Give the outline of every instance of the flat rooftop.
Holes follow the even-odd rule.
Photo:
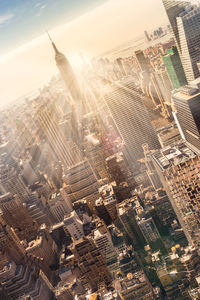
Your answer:
[[[162,149],[152,154],[152,156],[154,160],[161,169],[164,170],[172,166],[176,166],[189,160],[196,157],[196,153],[183,141],[179,142],[178,142],[172,146],[169,146]]]
[[[198,77],[197,79],[189,83],[191,84],[187,85],[186,85],[180,88],[174,92],[172,98],[180,99],[181,100],[185,100],[187,101],[199,95],[200,95],[200,80]]]
[[[178,128],[169,128],[171,129],[166,129],[162,131],[158,134],[161,139],[163,140],[161,141],[165,141],[169,140],[174,137],[179,136],[180,136],[180,132],[179,132]]]

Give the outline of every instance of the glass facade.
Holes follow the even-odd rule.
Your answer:
[[[167,50],[167,55],[165,56],[163,56],[163,61],[165,65],[166,69],[172,85],[174,89],[177,89],[181,87],[182,86],[187,84],[187,81],[185,75],[180,58],[176,47],[174,47],[172,48]]]

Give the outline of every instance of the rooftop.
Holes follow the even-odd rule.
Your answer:
[[[191,84],[182,87],[177,90],[174,91],[172,98],[174,98],[182,100],[186,100],[187,101],[191,99],[195,96],[200,95],[200,78],[197,78],[197,79],[191,82],[189,83]]]
[[[42,239],[42,236],[38,236],[37,238],[29,243],[27,249],[26,247],[26,251],[28,251],[41,245],[43,237]]]
[[[159,136],[162,140],[162,141],[166,141],[176,136],[180,136],[180,132],[179,132],[178,128],[169,128],[165,129],[158,134]]]
[[[168,146],[152,154],[152,156],[154,160],[159,166],[162,170],[164,170],[172,166],[176,166],[189,160],[196,157],[196,153],[183,141],[179,142],[178,142],[172,146]]]

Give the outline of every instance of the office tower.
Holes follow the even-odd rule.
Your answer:
[[[112,240],[112,242],[114,246],[116,251],[117,251],[118,255],[121,253],[122,253],[127,250],[127,243],[126,245],[125,240],[123,234],[116,226],[112,224],[108,227]]]
[[[46,135],[44,134],[41,141],[39,145],[34,144],[29,150],[31,157],[30,163],[33,170],[37,173],[39,172],[44,174],[45,173],[49,174],[50,178],[52,178],[52,174],[53,174],[56,167],[54,167],[58,165],[62,167],[62,162],[58,163],[58,159],[59,159],[55,152]],[[41,125],[39,130],[44,132],[44,129]]]
[[[184,12],[186,7],[189,3],[189,1],[169,0],[163,0],[163,4],[165,8],[169,21],[171,25],[172,30],[174,34],[175,39],[178,45],[179,45],[179,34],[178,29],[177,22],[176,18],[182,13]]]
[[[144,52],[141,50],[137,50],[135,53],[136,60],[141,71],[143,71],[149,73],[150,71],[151,66],[150,63],[149,59],[145,57]]]
[[[144,33],[147,40],[147,41],[151,41],[151,38],[150,38],[148,33],[145,29]]]
[[[151,149],[156,149],[160,147],[156,134],[151,123],[150,118],[146,109],[142,101],[140,93],[135,85],[132,77],[129,77],[120,82],[120,83],[110,87],[109,91],[105,92],[105,100],[111,113],[116,126],[121,136],[125,143],[125,148],[127,156],[129,163],[133,163],[138,159],[142,158],[142,143],[148,143]]]
[[[93,240],[94,239],[88,238],[84,238],[80,240],[75,242],[74,242],[72,247],[71,250],[74,255],[79,267],[81,272],[81,281],[84,287],[91,288],[92,291],[95,291],[100,285],[104,284],[108,285],[111,281],[111,277],[109,272],[106,266],[105,260],[101,253],[100,253]]]
[[[152,218],[151,217],[147,218],[142,218],[137,222],[140,229],[148,245],[149,244],[153,249],[157,250],[159,248],[160,244],[159,242],[161,242],[162,243],[160,235],[156,226]],[[159,243],[158,248],[156,247],[156,243]]]
[[[134,253],[131,248],[128,248],[123,251],[123,253],[122,251],[118,257],[118,263],[119,273],[120,273],[122,277],[126,277],[129,274],[133,274],[138,271],[139,271],[139,266],[136,261],[136,257],[135,257]]]
[[[179,142],[173,146],[163,149],[152,154],[152,160],[154,163],[156,169],[169,198],[178,219],[190,244],[199,244],[200,225],[199,218],[200,211],[199,200],[199,193],[200,189],[199,184],[199,175],[200,158],[195,153],[189,145],[184,142]]]
[[[2,219],[10,226],[15,230],[15,232],[20,239],[20,240],[24,240],[30,241],[30,240],[35,238],[38,232],[38,226],[36,222],[32,219],[24,205],[17,195],[13,195],[10,193],[8,193],[1,196],[0,197],[0,207]]]
[[[198,79],[189,84],[189,86],[185,86],[174,92],[172,98],[176,112],[175,118],[182,137],[193,146],[199,150],[200,150],[200,125],[199,121],[200,115],[200,107],[199,103],[200,99],[200,80]]]
[[[159,177],[151,160],[150,153],[151,155],[151,151],[149,149],[148,144],[143,144],[144,155],[145,159],[145,163],[147,170],[148,171],[146,171],[150,181],[155,190],[159,189],[163,187]]]
[[[112,184],[108,184],[106,185],[105,185],[100,188],[99,187],[99,192],[103,200],[104,205],[112,221],[116,221],[115,220],[117,217],[117,211],[116,207],[117,203],[116,197],[114,192]]]
[[[24,180],[27,186],[31,185],[32,184],[33,184],[38,181],[39,176],[38,175],[33,168],[31,164],[31,159],[29,158],[27,159],[23,159],[25,160],[20,161],[20,166],[23,180]]]
[[[199,44],[200,46],[199,31],[198,29],[200,24],[200,6],[192,6],[189,1],[179,1],[175,0],[171,1],[167,0],[163,0],[164,5],[172,28],[177,46],[180,56],[185,73],[188,82],[189,82],[200,76],[197,64],[200,61]]]
[[[87,201],[84,199],[77,201],[73,203],[73,208],[76,212],[79,217],[81,217],[85,214],[90,216],[91,214],[91,210],[90,212],[89,208],[87,204]]]
[[[34,140],[34,138],[30,131],[22,120],[17,119],[15,125],[16,128],[17,142],[21,150],[25,150],[27,148],[31,146]]]
[[[71,213],[73,209],[70,200],[64,189],[62,189],[58,192],[54,193],[49,197],[48,204],[49,211],[50,211],[52,215],[54,220],[51,220],[55,223],[56,222],[62,222],[64,218],[65,215]]]
[[[198,249],[194,247],[186,247],[188,248],[184,249],[184,252],[180,258],[177,262],[177,265],[180,265],[180,263],[182,264],[181,269],[186,276],[188,282],[194,282],[195,277],[198,276],[199,272],[200,264],[200,257],[198,251]]]
[[[56,113],[53,104],[49,103],[50,104],[42,105],[37,112],[37,117],[39,121],[41,127],[48,140],[49,143],[56,155],[66,169],[78,162],[81,158],[81,155],[75,144],[74,144],[69,141],[67,141],[59,127],[58,124]]]
[[[49,232],[51,236],[55,242],[59,250],[63,248],[61,247],[64,245],[68,245],[72,242],[70,237],[68,233],[66,236],[66,232],[64,228],[64,224],[63,222],[59,222],[50,227]]]
[[[167,126],[159,130],[157,135],[160,143],[162,147],[163,148],[169,146],[178,141],[181,139],[181,136],[177,126],[175,125],[169,125],[171,126]]]
[[[29,187],[30,189],[33,193],[36,192],[39,198],[44,199],[42,200],[47,201],[49,197],[49,196],[52,192],[52,187],[51,187],[49,182],[46,180],[44,176],[41,176],[40,181],[35,183]],[[30,197],[31,199],[31,196]]]
[[[112,220],[104,204],[104,202],[102,198],[100,196],[100,198],[96,200],[95,205],[96,214],[97,214],[99,218],[103,220],[107,226],[111,224],[112,222]]]
[[[31,193],[29,199],[26,203],[25,206],[29,214],[32,218],[32,219],[36,221],[39,226],[43,224],[47,224],[48,225],[52,224],[51,221],[50,215],[42,201],[42,199],[38,197],[37,193],[36,192],[32,192],[34,193]]]
[[[29,197],[29,192],[22,179],[21,176],[15,169],[8,165],[5,165],[1,164],[0,167],[0,190],[1,194],[3,194],[9,192],[13,194],[17,194],[20,199],[25,202],[26,202]]]
[[[60,164],[58,164],[54,166],[53,171],[51,175],[51,179],[56,189],[61,189],[63,184],[63,172],[62,165]]]
[[[19,166],[15,160],[12,156],[9,150],[10,148],[10,143],[6,143],[0,146],[0,193],[3,194],[9,192],[13,194],[17,194],[21,200],[25,201],[27,200],[29,196],[29,192],[23,180],[22,181],[22,176],[21,171]]]
[[[168,234],[168,230],[172,228],[172,224],[175,223],[175,222],[177,218],[169,199],[167,195],[164,190],[160,189],[157,192],[153,193],[147,193],[145,196],[145,200],[151,207],[148,211],[152,217],[155,224],[158,229],[161,236]],[[179,227],[177,223],[177,228],[180,232],[180,225]]]
[[[71,283],[70,285],[66,284],[65,285],[56,289],[55,294],[57,300],[72,300],[74,299],[73,294],[74,296],[73,292]]]
[[[126,74],[123,64],[123,59],[122,58],[118,58],[115,60],[115,64],[117,67],[119,72],[120,78],[126,76]]]
[[[97,138],[95,134],[90,134],[85,137],[84,150],[85,148],[85,154],[95,173],[98,178],[99,179],[103,179],[107,177],[108,177],[108,173],[106,167],[105,161],[106,157],[102,141],[98,138]]]
[[[140,229],[136,221],[136,213],[134,209],[135,205],[135,201],[137,200],[137,196],[125,200],[121,203],[117,205],[118,214],[118,218],[115,223],[116,225],[119,229],[124,235],[129,243],[132,243],[136,248],[140,247],[144,247],[145,241],[142,234]]]
[[[154,103],[158,102],[158,106],[162,107],[161,108],[162,115],[167,118],[168,117],[170,117],[170,111],[169,106],[171,106],[171,95],[172,87],[166,71],[167,70],[161,71],[163,70],[159,70],[154,72],[151,74],[151,85],[152,85],[155,92],[152,96],[157,99],[152,99]]]
[[[65,56],[65,55],[58,51],[58,50],[55,44],[51,39],[49,35],[49,37],[50,39],[55,52],[55,57],[56,63],[60,73],[61,77],[63,80],[66,86],[67,90],[69,90],[70,93],[74,102],[80,102],[82,99],[83,101],[82,96],[78,82],[73,70],[68,60]]]
[[[118,266],[117,259],[117,253],[113,245],[112,240],[110,234],[108,230],[105,226],[101,226],[94,230],[91,235],[99,251],[105,259],[106,260],[106,264],[110,272],[111,272],[116,270]]]
[[[12,143],[8,142],[4,142],[6,143],[0,144],[0,158],[1,164],[10,166],[10,167],[14,168],[17,172],[18,173],[20,173],[20,168],[16,160],[13,155],[12,148]]]
[[[26,250],[27,255],[30,256],[36,257],[42,259],[42,268],[46,275],[50,273],[50,269],[49,269],[55,262],[57,251],[57,247],[54,241],[48,231],[45,225],[43,225],[43,226],[35,239],[28,243]]]
[[[81,295],[85,295],[86,292],[82,285],[80,281],[76,279],[72,280],[70,280],[70,281],[66,283],[66,281],[61,281],[57,286],[55,292],[54,291],[57,300],[73,300],[77,298],[77,300],[82,299]]]
[[[127,274],[127,277],[122,278],[120,281],[121,289],[120,287],[120,292],[122,299],[126,300],[133,299],[137,299],[141,300],[146,299],[152,300],[156,298],[154,298],[153,289],[151,285],[144,272],[143,271],[139,271],[132,274],[132,273]]]
[[[68,195],[68,199],[73,203],[80,200],[84,198],[87,202],[88,206],[91,211],[93,211],[95,203],[95,200],[99,198],[99,194],[98,191],[99,185],[96,177],[91,166],[87,160],[84,160],[77,164],[76,164],[70,168],[68,170],[64,178],[64,183],[63,188],[67,194]]]
[[[171,270],[169,270],[165,267],[164,266],[157,270],[157,275],[165,291],[168,298],[169,299],[176,299],[179,297],[183,299],[188,299],[188,296],[187,291],[183,283],[183,275],[179,273],[175,270],[175,272],[173,272],[173,277]]]
[[[136,185],[136,183],[131,172],[126,160],[122,152],[117,152],[117,153],[106,158],[106,165],[110,176],[110,180],[115,181],[117,185],[118,186],[119,186],[125,182],[127,182],[127,183],[130,188],[130,189],[134,189]]]
[[[79,240],[84,237],[83,223],[82,222],[79,218],[76,212],[74,211],[72,211],[72,212],[64,217],[64,227],[67,233],[71,234],[70,235],[73,239],[75,241]]]
[[[1,216],[0,218],[0,254],[1,252],[0,259],[0,271],[6,265],[8,261],[13,261],[17,264],[19,264],[23,263],[25,256],[25,250],[23,246],[22,246],[18,237],[15,233],[13,228],[6,224],[4,220],[1,220]]]
[[[8,296],[8,299],[23,299],[23,297],[28,296],[32,297],[35,300],[53,300],[53,288],[51,284],[47,278],[37,265],[29,260],[25,265],[17,265],[13,262],[9,262],[4,269],[0,271],[0,280],[1,284],[0,289],[0,298],[4,290]]]
[[[178,47],[173,47],[171,48],[166,50],[167,55],[163,56],[162,58],[169,77],[172,85],[174,89],[177,89],[187,84],[187,81],[185,75],[180,58],[177,48]]]

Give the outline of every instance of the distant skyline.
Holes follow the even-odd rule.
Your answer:
[[[142,0],[138,1],[134,0],[67,0],[34,0],[30,1],[16,0],[11,1],[3,1],[8,3],[0,3],[0,37],[2,46],[0,52],[0,106],[4,105],[9,102],[38,87],[45,81],[50,79],[57,71],[55,64],[53,51],[44,30],[49,30],[59,49],[73,60],[76,54],[81,52],[91,57],[98,55],[130,40],[142,33],[146,30],[150,30],[168,21],[162,4],[162,0]]]

